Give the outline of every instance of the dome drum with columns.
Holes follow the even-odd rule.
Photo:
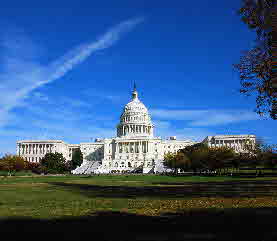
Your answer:
[[[123,112],[120,117],[120,121],[117,127],[117,137],[101,139],[97,138],[95,142],[91,142],[76,144],[68,144],[62,141],[53,140],[37,141],[33,140],[17,141],[17,154],[22,156],[28,161],[40,160],[42,156],[49,152],[60,152],[67,160],[71,160],[74,149],[79,148],[83,154],[84,160],[81,166],[72,171],[73,174],[110,173],[117,173],[143,171],[143,173],[158,173],[168,171],[163,165],[164,155],[170,152],[175,153],[179,150],[196,143],[189,140],[177,140],[173,137],[167,140],[163,140],[154,136],[154,126],[152,123],[150,114],[144,104],[139,100],[136,86],[134,86],[131,101],[124,107]],[[210,146],[220,146],[224,145],[232,148],[236,151],[241,151],[243,143],[247,140],[255,141],[255,135],[223,135],[221,136],[207,137],[202,141]],[[37,146],[45,146],[46,148],[37,149]],[[48,145],[55,147],[53,148],[47,148]]]
[[[132,100],[125,106],[120,118],[120,123],[117,127],[117,137],[136,137],[140,136],[147,137],[153,137],[153,130],[154,126],[151,121],[151,118],[145,105],[140,101],[138,97],[138,93],[136,89],[136,87],[134,87],[134,89],[132,93]]]

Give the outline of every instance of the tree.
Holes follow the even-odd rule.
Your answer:
[[[25,169],[27,170],[31,170],[30,171],[36,174],[41,174],[41,167],[40,163],[36,162],[30,162],[26,161],[26,163],[25,161],[26,165]]]
[[[248,151],[245,153],[243,153],[239,156],[241,156],[242,162],[246,166],[250,166],[255,168],[260,165],[266,167],[271,168],[277,165],[277,154],[276,145],[269,145],[264,142],[265,141],[260,138],[258,138],[255,144],[251,143],[246,143],[245,148]]]
[[[257,93],[255,110],[258,114],[262,115],[268,112],[272,118],[277,119],[272,108],[274,103],[274,90],[271,75],[271,63],[272,61],[271,52],[272,34],[271,19],[273,12],[274,5],[273,0],[243,0],[243,6],[239,9],[238,13],[241,17],[243,22],[248,25],[249,28],[255,30],[257,34],[256,46],[252,49],[244,52],[244,54],[241,58],[239,63],[234,65],[235,69],[240,73],[241,87],[240,92],[247,95],[251,95],[253,92]]]
[[[207,169],[210,170],[214,170],[221,169],[228,166],[232,166],[232,162],[235,157],[235,152],[231,149],[227,147],[208,147],[206,144],[202,143],[197,143],[197,144],[190,146],[187,147],[179,151],[181,151],[186,156],[187,156],[190,161],[191,162],[190,167],[194,172],[195,173],[199,170]]]
[[[62,153],[57,153],[47,153],[40,161],[40,163],[42,167],[42,171],[45,173],[63,173],[67,171],[68,171],[65,158],[63,157]]]
[[[175,174],[179,173],[178,172],[178,169],[186,170],[190,168],[191,163],[189,159],[185,154],[181,152],[176,152],[178,153],[169,153],[165,154],[164,161],[164,165],[169,168],[173,169]]]
[[[196,174],[197,170],[201,170],[207,168],[206,163],[206,162],[208,155],[208,151],[209,149],[207,145],[202,143],[198,143],[193,145],[185,147],[184,149],[180,150],[180,152],[184,153],[184,154],[190,161],[190,169],[192,169]]]
[[[26,165],[25,160],[23,157],[16,155],[6,154],[5,156],[0,159],[0,170],[3,170],[8,171],[9,175],[13,175],[11,174],[14,173],[14,172],[24,170]]]
[[[264,167],[273,168],[276,166],[277,162],[277,153],[275,145],[265,145],[265,143],[262,147],[262,150],[259,156],[260,160],[262,163]]]
[[[209,148],[207,162],[207,166],[212,170],[219,170],[221,173],[221,169],[229,167],[232,167],[233,162],[236,155],[233,149],[224,146],[222,147],[217,147]]]
[[[73,151],[73,153],[71,163],[71,168],[72,170],[75,169],[82,164],[83,160],[83,155],[80,149],[79,148]]]

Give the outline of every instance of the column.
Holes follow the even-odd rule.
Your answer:
[[[145,140],[144,145],[144,152],[147,153],[146,144],[147,142]]]
[[[18,143],[16,146],[16,154],[19,155],[20,155],[20,145]]]

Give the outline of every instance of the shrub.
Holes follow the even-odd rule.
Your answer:
[[[40,163],[34,162],[26,162],[26,170],[30,170],[32,172],[36,174],[41,174],[42,172],[41,166]]]
[[[63,153],[48,153],[40,160],[41,168],[42,173],[49,174],[63,173],[69,171],[68,168],[67,164],[66,166],[66,161],[62,154]]]
[[[0,170],[7,171],[8,171],[9,175],[10,175],[14,172],[18,171],[25,170],[26,165],[25,161],[23,157],[17,155],[7,154],[5,156],[0,159]]]

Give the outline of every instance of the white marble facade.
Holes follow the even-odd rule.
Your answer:
[[[217,135],[213,136],[208,136],[201,142],[208,144],[209,147],[220,147],[225,146],[234,149],[234,151],[238,153],[241,152],[246,152],[247,150],[246,146],[252,145],[253,147],[254,143],[255,145],[256,139],[255,135]]]
[[[163,164],[164,154],[169,152],[174,153],[187,146],[197,143],[190,140],[176,140],[176,137],[171,137],[166,140],[154,136],[154,126],[147,109],[143,103],[139,100],[136,88],[133,89],[131,101],[125,106],[121,115],[119,124],[117,126],[117,137],[113,138],[97,139],[93,142],[82,143],[78,144],[68,144],[60,140],[23,140],[17,142],[17,154],[23,156],[27,161],[38,162],[48,152],[60,152],[67,160],[71,160],[74,149],[78,148],[82,151],[84,158],[83,164],[72,172],[76,174],[105,173],[133,171],[138,168],[142,168],[144,173],[153,172],[160,172],[164,170]],[[221,136],[208,136],[202,141],[210,146],[220,146],[224,145],[229,146],[239,152],[243,150],[243,144],[246,140],[255,141],[255,135],[223,135]]]

